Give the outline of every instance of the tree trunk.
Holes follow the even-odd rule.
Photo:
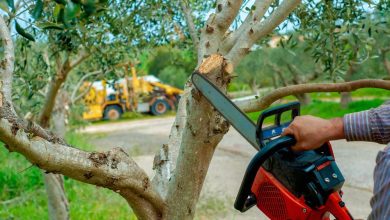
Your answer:
[[[293,77],[292,78],[292,83],[295,85],[303,84],[304,83],[302,79],[302,77],[304,74],[302,71],[298,70],[298,69],[295,65],[291,64],[287,64],[287,67]],[[311,98],[309,94],[305,93],[301,94],[298,94],[294,95],[299,101],[302,105],[307,105],[311,103]]]
[[[305,93],[306,94],[299,94],[295,95],[295,96],[302,105],[307,105],[311,103],[311,98],[309,94]]]
[[[351,93],[349,92],[341,92],[341,96],[340,103],[341,108],[345,109],[348,108],[349,103],[353,101],[352,100]]]
[[[69,220],[69,204],[65,193],[64,184],[64,179],[62,175],[58,174],[48,173],[44,173],[44,179],[48,200],[49,220]],[[66,111],[68,103],[67,94],[64,92],[60,92],[56,99],[55,107],[53,111],[53,130],[56,135],[61,138],[64,138],[66,131],[66,122],[65,124],[66,116]]]
[[[381,58],[385,69],[388,74],[390,75],[390,62],[388,61],[386,56],[388,51],[390,51],[390,48],[385,48],[381,50]]]
[[[69,219],[69,205],[65,193],[63,180],[63,176],[59,174],[48,174],[44,173],[44,179],[46,190],[46,191],[48,198],[48,203],[49,219],[52,220],[65,220]]]
[[[352,102],[352,97],[350,93],[348,92],[341,92],[340,101],[340,107],[344,109],[348,108],[349,103]],[[350,62],[349,65],[349,67],[344,78],[345,81],[347,82],[351,81],[352,77],[352,75],[356,72],[357,66],[354,64]]]
[[[175,220],[188,219],[193,219],[195,212],[196,204],[198,200],[209,165],[217,144],[219,143],[223,136],[228,130],[228,124],[198,91],[194,87],[191,83],[187,83],[185,93],[181,99],[181,102],[185,102],[185,105],[180,105],[186,108],[187,115],[184,127],[179,127],[173,128],[182,130],[180,145],[180,149],[177,160],[175,174],[170,180],[166,202],[169,207],[166,214],[165,219]],[[228,74],[224,69],[225,61],[221,55],[212,55],[203,62],[198,71],[206,76],[223,91],[226,92],[226,87],[230,79]]]

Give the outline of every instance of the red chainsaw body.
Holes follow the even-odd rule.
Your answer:
[[[349,219],[353,219],[348,210],[345,206],[341,198],[342,192],[337,191],[330,194],[325,205],[314,209],[307,205],[303,197],[299,198],[296,197],[283,186],[271,173],[267,172],[264,168],[260,168],[257,173],[253,184],[251,190],[256,196],[257,200],[257,207],[272,220],[329,220],[331,214],[337,219],[347,220]],[[327,142],[327,147],[333,156],[332,146]],[[319,170],[329,165],[324,163],[324,164],[318,167]]]

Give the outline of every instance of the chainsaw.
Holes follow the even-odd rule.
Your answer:
[[[342,199],[342,193],[341,188],[344,182],[344,178],[336,163],[330,142],[324,143],[319,149],[301,152],[295,152],[290,149],[296,142],[293,136],[280,136],[284,129],[289,126],[293,119],[300,114],[300,102],[294,102],[271,108],[262,112],[258,119],[257,124],[253,123],[242,111],[213,84],[204,76],[196,72],[192,76],[192,81],[195,86],[225,119],[258,151],[251,160],[247,168],[234,205],[235,209],[244,212],[256,205],[266,216],[273,220],[328,220],[332,218],[343,220],[353,219]],[[265,119],[274,117],[274,124],[270,126],[264,126]],[[287,114],[291,120],[282,120],[282,115]]]

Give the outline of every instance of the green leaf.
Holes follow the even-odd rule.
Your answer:
[[[15,28],[18,34],[19,34],[27,39],[31,41],[35,41],[34,37],[30,34],[26,32],[25,31],[18,23],[19,22],[15,21]]]
[[[96,11],[95,1],[93,0],[87,0],[83,6],[84,10],[85,13],[87,17],[95,13]]]
[[[61,25],[56,23],[50,22],[40,22],[42,23],[38,23],[37,26],[41,28],[46,30],[47,29],[60,30],[64,30],[64,27]]]
[[[43,10],[43,1],[41,0],[37,0],[35,7],[32,13],[33,18],[36,19],[40,18],[42,14]]]
[[[58,18],[58,16],[60,12],[63,7],[64,6],[60,5],[57,4],[54,9],[53,14],[54,17],[57,18]]]
[[[57,18],[57,22],[60,23],[64,23],[64,8],[61,8],[58,14]]]
[[[70,2],[65,6],[64,17],[65,15],[64,19],[68,22],[80,14],[81,10],[80,6],[79,5],[72,2]]]

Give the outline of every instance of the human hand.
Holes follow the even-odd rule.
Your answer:
[[[318,148],[328,141],[331,140],[343,139],[345,135],[344,134],[343,122],[342,118],[336,118],[328,120],[308,115],[306,116],[299,116],[295,117],[292,123],[283,131],[282,136],[289,135],[294,136],[297,142],[292,148],[295,151],[313,150]]]

